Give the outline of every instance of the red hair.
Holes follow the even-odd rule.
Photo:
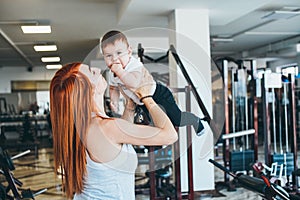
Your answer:
[[[93,101],[92,94],[92,85],[86,76],[82,73],[79,70],[81,63],[72,63],[66,65],[57,71],[50,84],[50,113],[52,125],[54,157],[54,165],[56,170],[62,167],[63,177],[63,183],[67,198],[72,198],[74,193],[82,193],[84,181],[84,176],[86,173],[86,155],[85,140],[89,125],[91,121],[91,117]]]

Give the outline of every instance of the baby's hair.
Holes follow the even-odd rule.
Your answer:
[[[102,37],[101,42],[101,49],[102,49],[108,45],[109,44],[114,44],[116,41],[121,40],[121,41],[126,43],[129,47],[129,44],[126,36],[121,32],[116,30],[113,30],[108,32]]]

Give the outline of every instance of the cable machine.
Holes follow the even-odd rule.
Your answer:
[[[223,159],[225,167],[234,172],[241,171],[247,171],[251,170],[251,166],[258,158],[258,134],[257,111],[257,99],[255,98],[256,86],[256,65],[255,61],[250,61],[250,70],[247,70],[244,66],[244,61],[236,61],[232,59],[220,59],[219,62],[221,62],[224,85],[225,113],[225,121],[224,134],[222,135],[223,143]],[[226,183],[229,183],[229,189],[234,189],[233,186],[229,182],[229,176],[224,172],[224,179]],[[248,77],[250,71],[251,80],[248,83]],[[234,64],[233,67],[229,68],[229,63]],[[248,93],[248,84],[251,89]],[[239,143],[239,149],[237,146]]]
[[[295,79],[294,75],[290,74],[286,77],[279,73],[264,73],[261,83],[263,111],[262,116],[263,120],[263,124],[265,160],[266,165],[275,167],[272,171],[271,175],[278,178],[283,182],[282,185],[288,184],[292,182],[294,189],[298,188],[297,178],[292,172],[297,169],[297,137],[296,130],[295,99]],[[289,176],[292,176],[292,180],[290,180]]]

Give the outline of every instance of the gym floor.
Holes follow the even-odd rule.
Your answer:
[[[13,172],[14,176],[20,180],[24,185],[19,189],[21,190],[30,188],[33,192],[36,192],[47,187],[47,191],[35,197],[36,200],[42,200],[46,199],[57,200],[61,200],[66,199],[61,191],[61,181],[60,177],[56,176],[54,172],[53,163],[53,151],[50,143],[46,138],[46,142],[48,141],[48,145],[44,145],[44,147],[39,148],[38,153],[38,158],[35,157],[34,153],[31,153],[14,160],[13,161],[16,169]],[[259,195],[245,189],[241,188],[237,188],[236,191],[227,191],[227,188],[224,187],[217,190],[218,197],[214,197],[210,194],[200,194],[194,199],[216,199],[220,200],[231,199],[241,199],[254,200],[262,199]],[[224,173],[215,167],[215,182],[222,182],[223,180]],[[149,199],[149,195],[137,195],[136,198],[138,200],[144,200]],[[12,156],[17,154],[19,152],[13,152],[9,151],[9,154]],[[3,176],[0,176],[0,182],[4,183],[5,181]],[[263,156],[263,152],[259,152],[259,156]],[[217,161],[221,162],[221,158]]]

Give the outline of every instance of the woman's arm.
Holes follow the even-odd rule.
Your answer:
[[[110,103],[110,107],[113,112],[118,113],[119,111],[119,104],[120,92],[118,87],[116,86],[114,86],[110,85],[109,87]]]
[[[135,103],[124,94],[122,92],[123,96],[125,95],[126,101],[125,108],[122,116],[120,117],[123,119],[129,122],[133,123],[134,121],[135,107],[136,107]]]
[[[154,127],[143,125],[138,125],[132,124],[124,120],[120,119],[111,120],[110,124],[111,124],[108,129],[113,130],[109,136],[114,142],[119,144],[126,143],[136,145],[166,145],[174,143],[178,138],[177,133],[170,120],[166,114],[157,104],[150,95],[151,88],[153,87],[153,79],[147,70],[146,73],[143,73],[142,79],[141,83],[138,88],[134,90],[135,94],[140,98],[149,111],[154,123]],[[111,123],[115,123],[113,126]]]
[[[154,123],[154,127],[146,125],[138,125],[130,123],[127,121],[120,119],[110,120],[110,128],[106,127],[111,130],[109,137],[116,143],[126,143],[136,145],[168,145],[174,143],[178,138],[177,133],[171,122],[168,117],[163,111],[154,101],[151,97],[143,99],[143,102],[146,106],[152,118]]]

